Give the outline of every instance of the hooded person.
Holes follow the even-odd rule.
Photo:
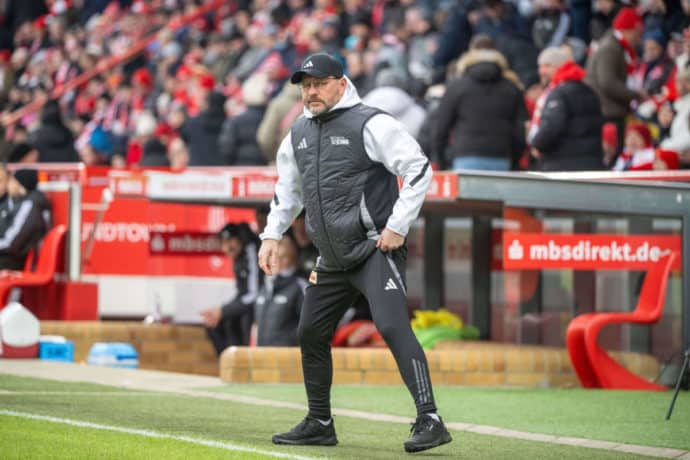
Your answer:
[[[278,178],[259,253],[259,265],[269,277],[277,273],[280,241],[302,209],[306,210],[305,229],[321,255],[309,278],[298,329],[304,379],[309,404],[307,416],[290,431],[275,434],[271,439],[274,444],[334,446],[338,442],[331,413],[330,394],[333,372],[331,345],[334,331],[343,313],[357,295],[364,294],[369,301],[375,323],[395,357],[402,377],[416,406],[417,417],[404,448],[408,453],[425,450],[450,442],[452,438],[436,410],[426,357],[410,326],[405,283],[406,236],[421,207],[432,180],[430,164],[418,144],[401,123],[388,114],[362,103],[354,85],[345,75],[341,61],[327,53],[316,53],[307,57],[289,80],[300,87],[304,106],[303,117],[296,120],[278,148],[277,163]]]
[[[376,77],[375,86],[362,100],[366,104],[380,109],[390,114],[401,122],[412,136],[417,138],[420,129],[426,118],[426,111],[418,104],[415,101],[406,90],[407,77],[397,69],[390,68],[380,70]]]
[[[596,93],[583,82],[585,71],[574,62],[569,52],[563,48],[547,48],[541,52],[538,60],[540,77],[545,88],[538,100],[530,124],[528,140],[532,148],[532,154],[537,160],[537,169],[544,171],[568,171],[599,170],[603,169],[602,132],[603,120],[600,103]]]
[[[71,130],[64,124],[58,102],[54,100],[46,102],[41,112],[41,121],[39,127],[29,136],[29,143],[38,150],[40,162],[79,162],[79,157],[74,146],[74,136]]]
[[[51,206],[44,194],[37,189],[38,183],[38,175],[35,169],[19,169],[11,175],[8,182],[8,211],[0,224],[0,269],[20,270],[24,268],[27,256],[31,249],[38,249],[39,244],[51,226]]]
[[[236,286],[236,292],[232,299],[220,306],[207,309],[201,312],[202,320],[207,329],[207,334],[219,356],[226,347],[234,345],[248,345],[251,325],[253,320],[253,309],[258,293],[263,281],[263,277],[258,265],[258,237],[251,229],[247,223],[227,223],[218,234],[223,252],[232,260]]]
[[[506,59],[499,51],[492,49],[472,49],[463,55],[456,66],[460,75],[447,83],[444,95],[435,114],[437,121],[433,129],[432,139],[433,151],[444,167],[450,166],[454,169],[501,170],[506,171],[514,167],[525,148],[524,125],[528,115],[521,84],[509,68]]]
[[[181,136],[187,145],[189,152],[189,166],[217,166],[222,164],[222,159],[219,149],[219,139],[224,121],[226,117],[224,107],[226,100],[225,96],[221,93],[213,91],[208,94],[207,107],[198,115],[188,119],[184,122],[180,129]]]
[[[224,165],[266,165],[267,161],[257,141],[257,132],[265,113],[269,95],[269,84],[268,77],[263,74],[259,74],[251,77],[244,82],[241,89],[242,99],[246,107],[244,111],[233,117],[225,120],[219,139],[219,149]]]

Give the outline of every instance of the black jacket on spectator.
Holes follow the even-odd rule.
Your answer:
[[[44,194],[37,190],[33,190],[22,199],[7,199],[0,214],[5,216],[0,225],[0,269],[23,270],[27,255],[31,249],[38,249],[39,244],[51,225],[51,206]]]
[[[449,82],[436,114],[437,118],[433,138],[434,151],[444,160],[444,166],[449,166],[454,158],[464,156],[477,156],[512,159],[517,157],[524,151],[524,123],[528,117],[522,92],[516,83],[504,77],[502,69],[492,56],[497,55],[496,51],[482,50],[476,53],[476,62],[470,63],[462,76]]]
[[[306,282],[295,270],[292,274],[278,275],[272,279],[267,279],[257,299],[255,306],[255,321],[258,325],[257,346],[298,346],[297,331]]]
[[[171,166],[167,154],[166,147],[157,139],[152,139],[147,141],[146,141],[143,147],[143,154],[139,164],[142,166],[149,166],[156,167],[154,166],[166,167]]]
[[[240,165],[266,165],[267,163],[263,153],[256,139],[256,134],[265,112],[266,106],[249,106],[245,111],[233,118],[228,119],[224,122],[221,134],[219,140],[219,148],[224,164],[233,166]]]
[[[233,270],[235,274],[236,287],[237,291],[235,297],[227,303],[221,307],[224,317],[229,316],[240,316],[246,314],[251,314],[255,302],[263,279],[263,275],[258,265],[258,241],[245,242],[242,253],[233,261]]]
[[[45,0],[8,0],[4,14],[5,22],[13,33],[14,34],[20,26],[26,22],[31,22],[40,17],[48,13],[48,9]]]
[[[604,169],[601,136],[603,120],[599,98],[591,88],[582,82],[584,71],[574,63],[570,62],[563,65],[554,76],[553,81],[554,87],[546,98],[536,132],[531,140],[531,145],[543,154],[536,167],[543,171],[579,171]]]
[[[49,101],[45,105],[41,113],[41,125],[29,136],[29,142],[39,151],[39,162],[79,162],[80,160],[74,146],[74,134],[64,125],[61,115],[59,105],[54,101]]]
[[[189,161],[189,166],[217,166],[222,164],[222,159],[219,151],[218,142],[225,118],[224,106],[225,98],[222,94],[214,92],[210,94],[209,99],[208,108],[199,115],[186,120],[180,129],[180,133],[188,148],[190,160]]]

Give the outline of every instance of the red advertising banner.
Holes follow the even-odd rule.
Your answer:
[[[519,269],[562,269],[603,270],[643,270],[671,251],[681,254],[681,240],[680,236],[593,234],[560,234],[504,232],[503,237],[503,266],[504,270]],[[677,257],[673,269],[681,269],[681,260]]]
[[[195,232],[151,232],[149,242],[149,253],[159,255],[179,255],[190,256],[199,255],[204,256],[215,255],[222,256],[223,254],[217,233]]]

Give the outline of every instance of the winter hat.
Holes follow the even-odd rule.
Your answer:
[[[153,84],[153,78],[150,72],[147,68],[142,67],[135,71],[132,76],[132,82],[140,85],[147,88],[151,88]]]
[[[613,22],[613,28],[620,31],[633,30],[643,25],[642,19],[634,7],[626,7],[622,8],[616,16]]]
[[[24,188],[28,192],[32,191],[36,189],[38,184],[38,175],[36,170],[30,169],[21,169],[14,172],[13,176]]]
[[[652,136],[648,126],[644,123],[637,122],[629,123],[626,129],[626,133],[631,132],[635,132],[643,138],[646,147],[650,147],[652,144]]]
[[[89,144],[93,149],[102,154],[106,156],[112,155],[113,151],[113,144],[108,133],[99,126],[91,133],[89,140]]]
[[[615,148],[617,144],[617,128],[614,122],[608,122],[603,125],[602,130],[602,139],[603,143],[609,146],[613,146]]]
[[[659,29],[650,29],[652,30],[645,31],[643,35],[643,40],[652,40],[658,43],[662,48],[666,48],[667,43],[668,39],[664,32]]]

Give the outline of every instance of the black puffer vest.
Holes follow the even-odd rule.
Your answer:
[[[353,268],[363,262],[374,250],[379,233],[384,228],[398,196],[397,178],[380,163],[374,162],[368,157],[364,147],[363,134],[364,125],[373,116],[382,112],[361,103],[350,108],[329,112],[318,117],[298,119],[291,131],[291,139],[296,161],[302,180],[303,198],[306,211],[306,229],[315,246],[319,249],[320,257],[317,263],[316,271],[343,271]]]

